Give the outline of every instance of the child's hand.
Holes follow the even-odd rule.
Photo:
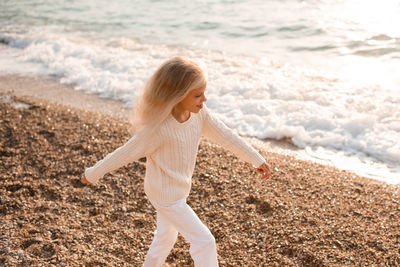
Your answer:
[[[81,179],[81,182],[86,185],[91,185],[92,183],[87,180],[85,175],[84,173]]]
[[[264,179],[268,179],[270,176],[271,172],[269,166],[265,163],[264,163],[261,165],[256,169],[258,173],[259,173],[263,176],[260,178]]]

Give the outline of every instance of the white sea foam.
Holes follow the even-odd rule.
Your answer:
[[[92,38],[77,34],[67,33],[52,27],[42,27],[23,32],[2,32],[0,38],[8,44],[1,47],[1,71],[24,73],[28,70],[33,73],[58,76],[61,82],[74,85],[76,89],[125,102],[128,107],[138,91],[156,68],[165,60],[175,55],[183,55],[201,63],[208,76],[208,106],[230,127],[236,129],[240,134],[261,139],[290,139],[297,146],[311,151],[310,155],[321,155],[323,151],[348,157],[352,156],[359,160],[383,164],[393,176],[400,173],[397,169],[400,164],[400,91],[369,85],[357,85],[332,74],[309,68],[271,62],[264,58],[259,59],[229,55],[223,52],[199,50],[161,45],[148,45],[126,38]]]

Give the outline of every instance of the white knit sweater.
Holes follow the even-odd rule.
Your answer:
[[[191,180],[195,165],[198,148],[201,135],[215,142],[234,153],[243,160],[252,164],[257,167],[264,163],[265,159],[254,149],[235,133],[226,126],[209,111],[204,104],[204,108],[198,113],[192,113],[189,119],[182,123],[178,122],[171,114],[166,120],[159,129],[148,135],[135,135],[126,143],[114,151],[98,162],[92,167],[85,170],[85,174],[88,181],[95,183],[106,174],[142,157],[146,157],[146,173],[144,183],[145,193],[151,199],[161,203],[168,204],[188,196],[191,188]]]

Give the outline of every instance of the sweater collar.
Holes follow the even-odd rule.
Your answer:
[[[177,121],[175,117],[171,114],[169,115],[168,120],[173,125],[178,127],[182,127],[186,125],[191,124],[191,123],[196,115],[198,114],[194,113],[191,113],[189,118],[186,121],[182,122]]]

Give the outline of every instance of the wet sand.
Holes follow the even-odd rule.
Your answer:
[[[26,96],[38,99],[47,100],[57,104],[62,104],[71,107],[99,113],[117,117],[126,118],[128,111],[121,102],[100,98],[95,95],[88,94],[82,91],[75,90],[73,86],[60,83],[56,77],[46,76],[33,76],[9,74],[10,75],[4,74],[0,76],[0,93],[13,95],[16,96]]]
[[[79,109],[29,97],[14,97],[9,93],[1,97],[0,164],[0,266],[142,266],[155,226],[155,212],[143,193],[144,159],[106,175],[96,186],[83,186],[79,180],[84,168],[91,165],[128,140],[128,125],[125,119]],[[357,176],[352,173],[267,151],[261,151],[273,169],[271,180],[260,181],[254,169],[217,145],[203,139],[200,145],[189,203],[211,230],[216,239],[221,266],[400,266],[400,187]],[[168,266],[193,266],[186,241],[181,236],[167,260]]]

